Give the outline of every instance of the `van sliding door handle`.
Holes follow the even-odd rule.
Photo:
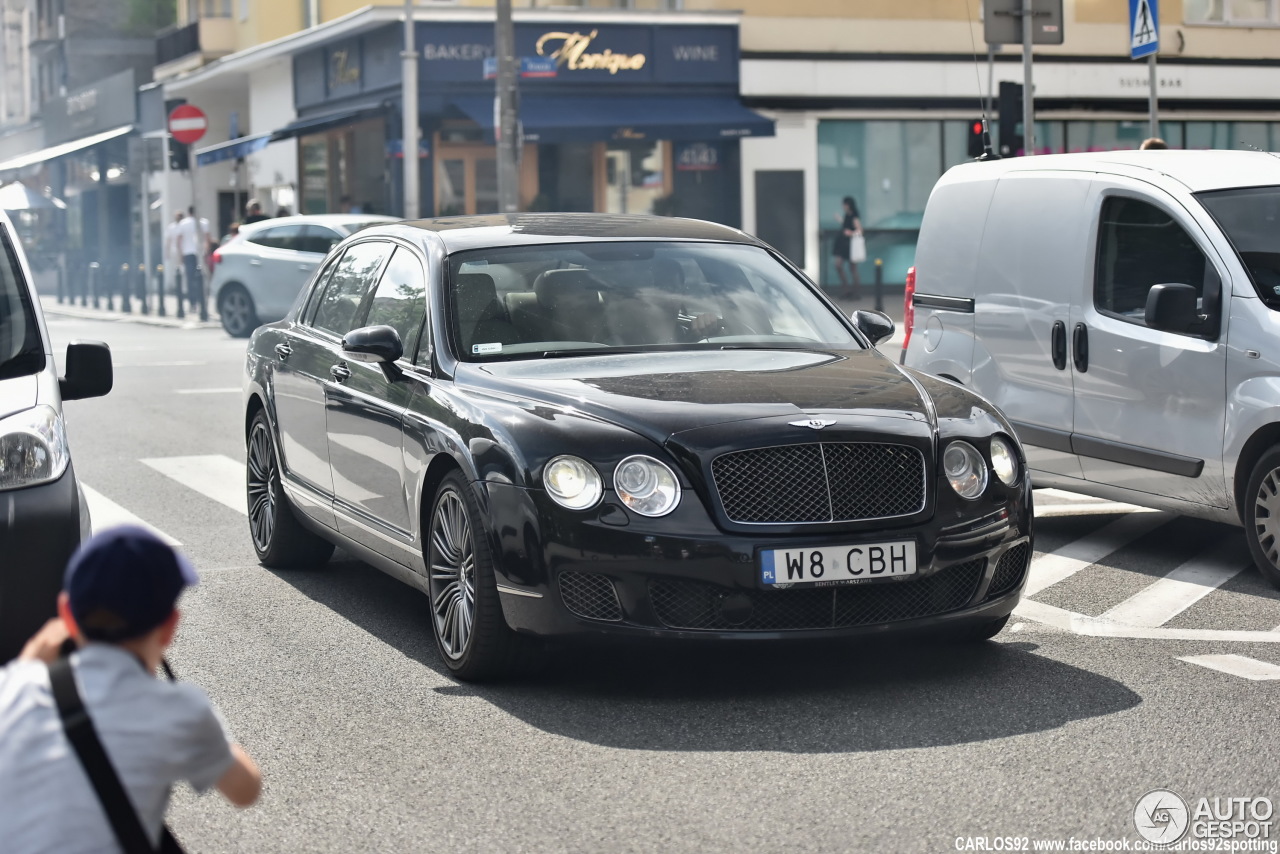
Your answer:
[[[1088,371],[1088,340],[1087,327],[1082,323],[1077,323],[1073,331],[1072,347],[1074,365],[1077,372],[1084,373]]]
[[[1067,360],[1066,323],[1060,320],[1053,324],[1051,332],[1051,353],[1054,366],[1059,370],[1065,370]]]

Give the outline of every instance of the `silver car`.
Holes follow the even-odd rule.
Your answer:
[[[282,319],[298,294],[331,247],[360,229],[381,223],[397,221],[394,217],[365,214],[324,214],[294,216],[267,220],[241,226],[238,235],[214,252],[214,265],[209,291],[214,296],[223,327],[234,337],[248,337],[258,325]]]

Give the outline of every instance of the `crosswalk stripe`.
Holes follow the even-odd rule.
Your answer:
[[[1085,515],[1096,515],[1130,513],[1154,513],[1161,512],[1153,508],[1145,508],[1119,502],[1097,502],[1090,503],[1035,505],[1034,514],[1037,518],[1044,518]]]
[[[1263,681],[1280,680],[1280,666],[1250,658],[1231,654],[1178,657],[1180,660],[1253,681]]]
[[[1237,532],[1220,539],[1195,557],[1100,616],[1100,620],[1141,627],[1154,627],[1163,625],[1222,585],[1250,565],[1251,561],[1243,538]]]
[[[1030,597],[1062,581],[1160,526],[1171,519],[1172,515],[1162,512],[1129,514],[1053,552],[1035,559],[1031,565],[1024,596]]]
[[[138,525],[149,530],[172,546],[182,545],[178,540],[154,527],[120,505],[85,484],[81,484],[89,510],[92,530],[96,533],[110,527],[125,524]]]
[[[188,388],[174,390],[178,394],[184,395],[201,394],[237,394],[241,393],[242,389],[238,387],[222,387],[218,388]]]
[[[245,487],[245,468],[243,464],[223,455],[201,455],[143,459],[142,462],[170,478],[235,511],[247,515],[247,499]]]

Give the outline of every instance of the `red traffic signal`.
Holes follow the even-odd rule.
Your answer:
[[[982,156],[985,152],[987,148],[985,136],[984,122],[980,119],[972,122],[968,128],[968,134],[967,153],[970,158],[976,158]]]

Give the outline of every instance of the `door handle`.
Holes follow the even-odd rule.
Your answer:
[[[304,271],[311,271],[315,269],[314,265],[306,264],[299,264],[297,269]]]
[[[248,263],[252,266],[262,266],[262,261],[258,259],[250,259]]]
[[[278,343],[274,349],[280,360],[284,361],[287,360],[292,353],[292,350],[287,343]]]
[[[340,383],[351,377],[351,372],[345,363],[339,363],[330,367],[330,373],[334,380]]]
[[[1067,359],[1066,326],[1064,321],[1059,320],[1053,324],[1051,334],[1051,352],[1053,363],[1056,369],[1065,370]]]
[[[1088,371],[1088,342],[1087,327],[1082,323],[1077,323],[1074,328],[1072,344],[1074,365],[1076,370],[1082,374]]]

